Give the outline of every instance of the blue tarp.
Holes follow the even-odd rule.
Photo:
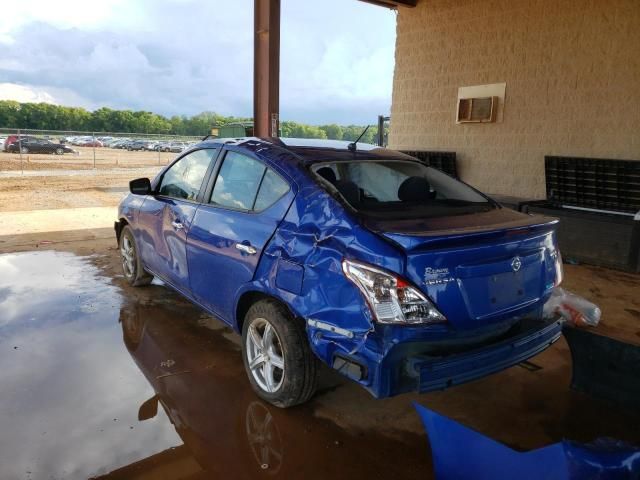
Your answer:
[[[518,452],[459,423],[422,406],[414,404],[428,433],[431,446],[436,480],[592,480],[631,480],[640,479],[640,449],[620,441],[609,439],[599,439],[590,444],[581,444],[567,440],[545,447],[527,452]]]

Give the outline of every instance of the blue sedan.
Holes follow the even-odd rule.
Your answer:
[[[242,335],[243,359],[250,383],[260,397],[282,408],[306,402],[314,394],[319,360],[360,384],[378,398],[410,391],[428,392],[473,380],[514,365],[542,351],[559,338],[562,324],[555,318],[543,318],[542,307],[562,278],[562,263],[556,240],[557,220],[526,215],[504,208],[473,188],[406,155],[376,146],[328,141],[247,138],[230,140],[206,140],[184,152],[152,181],[140,178],[130,183],[131,194],[122,201],[115,226],[125,277],[132,286],[148,285],[155,276]]]

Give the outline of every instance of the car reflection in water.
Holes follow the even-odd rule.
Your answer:
[[[326,478],[330,475],[341,477],[406,478],[429,478],[430,468],[425,444],[411,445],[384,437],[375,432],[353,434],[313,415],[313,403],[296,409],[282,410],[260,401],[251,390],[242,367],[239,346],[215,320],[203,316],[198,323],[184,320],[179,305],[167,304],[160,306],[139,305],[122,308],[120,317],[124,342],[132,357],[157,394],[139,406],[138,419],[142,421],[157,417],[158,405],[162,406],[184,444],[118,469],[100,478],[106,479],[127,478],[198,479],[203,478]]]

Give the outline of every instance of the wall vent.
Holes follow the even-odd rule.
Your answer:
[[[458,98],[457,123],[484,123],[495,122],[499,97],[495,96],[490,97],[468,98]]]

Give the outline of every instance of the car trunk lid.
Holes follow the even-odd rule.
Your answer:
[[[464,330],[517,319],[538,309],[555,284],[557,254],[555,232],[557,220],[541,217],[533,217],[502,209],[475,214],[422,220],[382,221],[368,222],[368,227],[401,247],[406,255],[406,265],[403,274],[432,299],[454,328]]]

